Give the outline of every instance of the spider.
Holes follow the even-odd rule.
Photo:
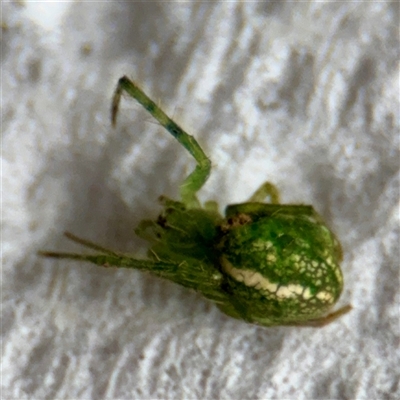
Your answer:
[[[351,304],[329,313],[338,300],[343,288],[343,278],[340,266],[342,251],[340,242],[311,205],[280,204],[278,188],[266,181],[245,203],[228,205],[224,216],[219,213],[217,202],[209,201],[201,205],[196,195],[206,182],[211,172],[211,163],[196,140],[188,134],[177,124],[129,78],[125,76],[119,79],[112,101],[111,120],[115,128],[121,96],[124,92],[139,102],[196,160],[196,167],[180,186],[180,202],[161,196],[162,211],[156,220],[142,220],[134,232],[150,243],[147,259],[140,259],[113,251],[67,232],[65,236],[72,241],[96,251],[95,255],[45,251],[40,252],[41,256],[72,259],[89,262],[105,267],[129,268],[146,271],[201,293],[205,298],[211,300],[223,312],[231,317],[262,326],[275,326],[279,325],[320,327],[329,323],[351,310]],[[271,199],[269,203],[263,202],[267,198]]]

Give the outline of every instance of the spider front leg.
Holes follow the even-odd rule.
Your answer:
[[[108,267],[128,268],[149,271],[159,276],[163,276],[169,278],[169,275],[174,276],[178,267],[176,263],[171,263],[158,260],[157,261],[136,259],[124,254],[120,254],[90,241],[79,237],[67,232],[63,233],[68,239],[85,247],[98,251],[100,253],[94,254],[89,254],[69,253],[45,251],[41,251],[37,254],[46,257],[64,259],[70,259],[89,262],[93,263],[99,266]]]
[[[188,134],[169,117],[162,110],[157,104],[153,101],[132,81],[128,77],[124,76],[119,81],[113,97],[111,115],[112,125],[115,126],[121,96],[124,91],[130,96],[137,100],[163,127],[171,133],[182,146],[184,146],[197,162],[195,169],[184,181],[180,187],[180,193],[182,201],[188,208],[200,208],[199,202],[196,196],[197,191],[204,185],[210,175],[211,167],[211,163],[197,142],[192,136]]]
[[[159,277],[164,278],[188,288],[195,290],[203,294],[207,298],[219,304],[227,302],[227,295],[220,290],[220,286],[222,278],[221,273],[200,260],[192,260],[188,262],[180,259],[161,259],[155,252],[151,250],[151,259],[138,259],[128,255],[115,252],[90,241],[76,236],[68,232],[63,233],[68,239],[85,247],[98,251],[98,254],[86,254],[44,251],[40,251],[38,254],[45,257],[74,260],[88,262],[104,267],[125,268],[147,271]],[[138,229],[146,229],[145,225],[150,221],[143,221],[142,226]],[[169,255],[173,256],[173,252]]]

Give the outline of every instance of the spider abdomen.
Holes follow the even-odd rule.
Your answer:
[[[229,288],[237,300],[241,302],[241,306],[250,321],[273,325],[317,318],[326,313],[338,299],[343,287],[343,281],[340,268],[341,254],[340,245],[333,233],[322,222],[315,210],[302,213],[297,212],[293,213],[291,207],[263,205],[264,213],[260,212],[260,205],[256,205],[257,212],[239,213],[228,218],[221,228],[222,233],[219,245],[221,270],[225,275]]]

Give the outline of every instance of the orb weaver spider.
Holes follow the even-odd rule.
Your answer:
[[[220,310],[231,317],[262,326],[288,325],[313,327],[326,325],[349,311],[352,307],[348,305],[328,314],[343,290],[343,279],[340,267],[342,252],[339,241],[311,205],[280,205],[278,188],[266,181],[245,203],[226,206],[225,216],[220,215],[217,204],[211,201],[201,205],[196,195],[208,179],[211,171],[211,163],[195,139],[179,126],[127,76],[120,78],[112,100],[111,121],[115,128],[121,96],[124,92],[139,102],[196,160],[196,167],[180,186],[180,202],[164,197],[159,198],[163,208],[157,220],[142,220],[134,232],[149,242],[148,259],[140,259],[113,251],[69,233],[64,233],[67,238],[97,252],[96,254],[81,254],[45,251],[39,252],[42,256],[86,261],[105,267],[129,268],[146,271],[196,291],[216,304]],[[263,203],[268,196],[272,202]]]

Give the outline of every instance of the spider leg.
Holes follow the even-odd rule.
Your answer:
[[[302,322],[297,323],[287,324],[288,326],[311,327],[321,327],[325,326],[338,319],[338,318],[352,310],[352,306],[348,304],[348,305],[344,306],[337,310],[327,315],[320,318]]]
[[[127,268],[150,271],[159,276],[162,276],[170,274],[175,274],[178,267],[177,263],[161,261],[161,260],[154,261],[137,259],[125,254],[121,254],[105,248],[90,241],[78,237],[66,231],[65,236],[69,239],[81,245],[98,251],[100,253],[94,254],[85,254],[45,251],[40,251],[39,255],[52,258],[69,259],[90,262],[103,267],[108,267]]]
[[[126,76],[119,79],[118,84],[113,96],[111,114],[112,125],[115,126],[118,112],[119,105],[122,93],[125,92],[139,102],[168,132],[172,134],[181,145],[186,148],[189,153],[193,156],[197,163],[194,170],[184,181],[180,187],[180,192],[183,203],[190,208],[201,208],[196,196],[196,192],[204,185],[210,174],[211,168],[211,163],[197,142],[192,136],[188,134],[169,117],[165,114],[159,106],[153,101],[132,81]]]
[[[37,254],[47,257],[62,259],[69,259],[91,263],[106,268],[126,268],[147,271],[159,277],[167,279],[186,287],[200,292],[207,298],[215,302],[220,303],[226,302],[226,294],[219,291],[221,278],[221,274],[216,269],[202,268],[201,261],[194,264],[185,261],[177,262],[159,258],[157,254],[152,252],[153,256],[151,260],[141,259],[137,259],[127,254],[123,254],[112,251],[85,239],[80,238],[70,233],[64,234],[71,240],[81,245],[100,252],[96,254],[86,254],[46,251],[41,251]]]
[[[276,186],[269,182],[265,182],[259,187],[247,201],[248,202],[263,202],[267,196],[268,197],[270,198],[270,203],[275,204],[279,204],[280,202],[280,198],[279,191]]]

